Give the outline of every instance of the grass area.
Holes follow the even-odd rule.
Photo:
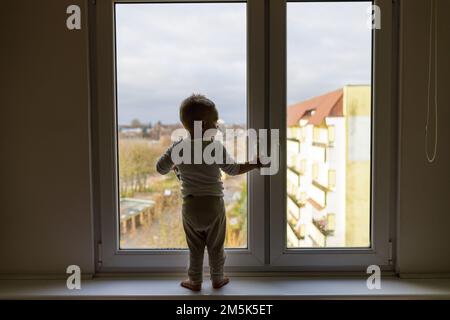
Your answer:
[[[247,223],[248,219],[247,200],[247,185],[245,181],[241,186],[240,195],[238,201],[228,206],[226,214],[227,216],[227,232],[225,244],[226,247],[247,247]]]

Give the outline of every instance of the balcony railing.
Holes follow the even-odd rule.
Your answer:
[[[335,215],[330,213],[326,214],[322,219],[313,219],[313,224],[321,231],[324,236],[330,236],[334,235],[335,227]]]

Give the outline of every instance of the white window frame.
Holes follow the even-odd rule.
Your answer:
[[[280,169],[278,174],[273,176],[261,176],[256,172],[250,173],[248,179],[248,249],[227,249],[226,271],[231,272],[264,271],[365,271],[368,265],[377,264],[384,270],[392,270],[392,250],[395,192],[395,156],[392,152],[395,142],[393,70],[395,66],[393,46],[393,9],[391,0],[376,0],[375,4],[381,8],[382,29],[374,31],[373,58],[373,72],[372,155],[371,160],[372,168],[371,249],[286,249],[286,35],[286,0],[249,0],[245,1],[227,0],[214,1],[202,0],[173,0],[127,1],[97,0],[95,5],[89,2],[90,14],[89,28],[91,45],[90,51],[91,61],[93,170],[95,225],[97,272],[177,272],[186,270],[188,250],[175,250],[119,249],[118,198],[117,180],[116,105],[114,3],[157,2],[247,2],[247,118],[249,128],[280,128]]]
[[[168,3],[193,2],[198,3],[231,2],[247,2],[247,125],[252,128],[264,128],[266,100],[264,94],[265,78],[264,35],[264,2],[258,0],[238,1],[234,0],[208,1],[201,0],[189,1],[128,1],[98,0],[92,9],[95,10],[95,69],[96,98],[94,102],[97,116],[94,122],[94,136],[98,137],[94,144],[94,152],[98,152],[96,165],[93,170],[98,170],[98,212],[96,236],[99,245],[97,249],[97,272],[131,271],[156,272],[178,271],[185,270],[188,259],[188,249],[155,250],[151,249],[120,249],[119,245],[117,159],[117,135],[116,131],[117,115],[116,83],[115,74],[115,15],[114,11],[115,3],[139,2],[148,3]],[[264,240],[265,236],[264,219],[266,215],[264,202],[260,201],[260,195],[264,193],[264,177],[253,172],[248,175],[248,249],[226,249],[226,263],[228,270],[239,269],[243,267],[257,267],[264,264]]]
[[[286,248],[286,149],[283,141],[286,141],[286,51],[286,0],[270,1],[270,80],[270,128],[280,128],[280,174],[270,177],[270,244],[270,264],[274,267],[289,267],[297,270],[312,271],[328,270],[363,271],[370,265],[378,265],[384,270],[392,270],[393,213],[395,200],[395,192],[392,181],[395,181],[395,158],[392,152],[395,142],[394,105],[392,84],[394,75],[393,26],[393,8],[391,0],[377,0],[373,2],[381,8],[381,29],[373,29],[372,60],[372,111],[371,192],[371,248],[300,248],[296,249]]]

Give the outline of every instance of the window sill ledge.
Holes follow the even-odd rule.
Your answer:
[[[82,280],[80,290],[67,290],[65,279],[55,280],[0,280],[0,299],[162,299],[166,300],[171,299],[381,299],[450,299],[450,279],[402,279],[394,277],[382,278],[380,290],[369,290],[366,286],[366,278],[324,278],[262,277],[232,277],[230,284],[219,290],[212,289],[209,281],[204,281],[202,292],[195,293],[180,287],[178,278],[167,277],[165,278],[148,278],[142,279],[120,278],[98,278],[87,280]]]

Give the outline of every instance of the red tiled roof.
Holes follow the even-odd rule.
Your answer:
[[[299,103],[288,106],[287,111],[287,125],[292,126],[297,125],[300,119],[309,119],[307,124],[319,125],[322,123],[325,117],[334,116],[343,116],[343,88],[318,96],[312,98]],[[311,111],[314,110],[314,114],[310,115],[309,111]]]

